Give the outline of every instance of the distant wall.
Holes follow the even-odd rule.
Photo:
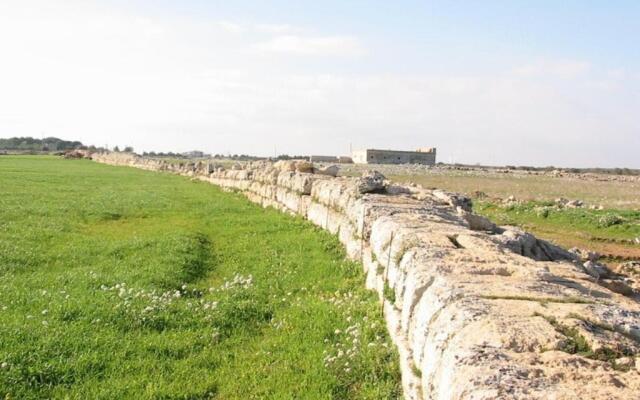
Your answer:
[[[611,290],[622,282],[606,276],[591,277],[577,256],[516,229],[498,228],[485,219],[470,212],[470,201],[465,197],[443,191],[394,185],[371,173],[359,178],[334,177],[297,171],[309,164],[255,162],[229,170],[204,162],[173,164],[122,153],[94,154],[94,161],[180,174],[217,185],[225,190],[240,192],[255,203],[300,216],[336,235],[345,248],[348,257],[361,262],[366,276],[365,285],[378,293],[388,330],[399,351],[405,399],[599,399],[636,398],[640,390],[640,374],[635,370],[613,369],[609,363],[562,351],[572,341],[567,332],[595,349],[610,346],[637,354],[640,337],[640,304]]]
[[[336,156],[329,156],[313,155],[308,158],[312,162],[337,163],[338,163],[340,159]]]
[[[317,155],[313,155],[309,157],[310,162],[329,163],[353,163],[353,161],[351,157],[343,156],[327,156]]]
[[[433,151],[418,151],[414,152],[408,151],[381,150],[373,149],[367,149],[365,150],[354,151],[352,157],[355,163],[366,164],[412,164],[435,165],[436,161],[436,153],[435,149],[429,149]]]

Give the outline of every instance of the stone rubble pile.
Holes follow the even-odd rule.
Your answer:
[[[637,292],[615,289],[624,283],[590,259],[589,255],[567,251],[515,228],[499,227],[472,212],[470,200],[463,196],[413,185],[408,187],[392,185],[379,173],[369,171],[359,178],[335,177],[333,173],[319,173],[309,162],[256,162],[228,169],[205,163],[179,165],[118,153],[94,154],[93,160],[104,163],[177,173],[217,185],[226,190],[241,192],[254,203],[302,216],[339,237],[350,258],[362,262],[368,287],[378,292],[389,331],[400,353],[404,394],[407,399],[625,399],[639,398],[640,389],[640,306]]]

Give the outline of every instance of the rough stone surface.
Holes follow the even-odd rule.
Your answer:
[[[640,307],[637,293],[620,277],[605,274],[591,257],[569,252],[519,229],[511,227],[499,227],[471,213],[471,202],[462,196],[415,186],[400,187],[387,184],[380,174],[372,173],[362,178],[333,177],[300,172],[295,163],[252,163],[239,170],[209,169],[186,164],[171,164],[118,153],[93,155],[94,161],[176,173],[210,182],[228,190],[239,190],[255,203],[300,215],[338,236],[350,257],[361,261],[365,270],[367,287],[378,292],[390,333],[399,350],[404,397],[411,399],[636,399],[640,390]]]
[[[339,166],[334,165],[330,165],[325,167],[317,169],[314,170],[314,173],[324,175],[335,177],[337,176],[340,170]]]
[[[359,194],[360,193],[369,193],[379,191],[384,189],[385,185],[385,178],[382,174],[377,171],[367,171],[362,174],[362,176],[356,181]]]

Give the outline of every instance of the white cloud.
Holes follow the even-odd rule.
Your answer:
[[[223,30],[230,33],[237,34],[245,32],[246,30],[245,26],[241,25],[241,24],[229,21],[219,21],[215,24]]]
[[[586,74],[591,70],[591,64],[585,61],[569,60],[543,60],[514,69],[515,74],[525,77],[537,77],[541,76],[546,77],[552,76],[567,79],[577,78]]]
[[[321,56],[359,56],[364,54],[364,49],[357,38],[349,36],[319,36],[313,37],[309,36],[289,35],[279,35],[268,41],[261,43],[256,46],[259,50],[267,52],[296,54],[300,55]]]
[[[255,24],[254,29],[259,32],[274,34],[288,34],[300,32],[301,30],[300,28],[287,24]]]

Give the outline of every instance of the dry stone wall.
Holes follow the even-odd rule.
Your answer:
[[[349,257],[362,262],[368,287],[378,292],[389,331],[400,353],[404,394],[406,399],[634,399],[640,397],[640,310],[637,293],[615,289],[624,286],[623,279],[598,269],[589,261],[515,228],[499,227],[472,213],[470,201],[464,197],[442,191],[392,185],[378,174],[369,173],[359,178],[334,177],[315,173],[309,163],[280,162],[276,163],[258,162],[227,169],[204,163],[177,165],[121,153],[93,154],[94,161],[160,171],[169,171],[212,183],[224,189],[242,192],[253,202],[301,216],[336,235],[344,245]]]

